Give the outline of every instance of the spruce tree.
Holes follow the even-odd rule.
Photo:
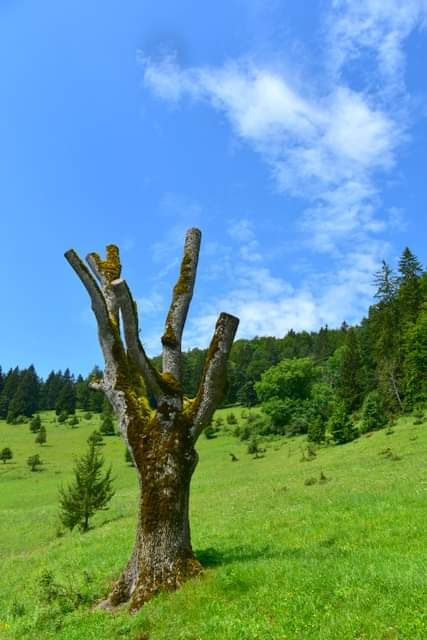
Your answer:
[[[386,425],[388,420],[384,408],[382,399],[378,391],[374,390],[369,393],[365,398],[362,408],[362,431],[367,432],[381,428]]]
[[[343,401],[337,403],[334,411],[328,422],[328,426],[331,433],[336,444],[344,444],[353,440],[359,435],[346,408],[346,407]]]
[[[2,460],[4,464],[9,460],[10,460],[13,458],[13,454],[11,449],[8,447],[4,447],[0,452],[0,460]]]
[[[87,443],[91,446],[102,446],[104,443],[102,435],[98,430],[94,430],[91,434],[87,440]]]
[[[90,443],[86,453],[76,461],[74,469],[74,480],[66,489],[61,488],[59,492],[60,506],[60,519],[63,525],[71,530],[77,526],[81,532],[86,532],[89,528],[89,521],[96,511],[105,509],[108,503],[114,494],[112,486],[111,467],[104,473],[104,460],[94,443]]]
[[[47,439],[46,428],[42,424],[35,438],[35,442],[41,446],[42,445],[46,443]]]
[[[362,400],[364,388],[364,372],[358,336],[355,328],[349,328],[346,332],[345,344],[342,353],[342,357],[339,368],[337,384],[337,392],[339,396],[343,401],[348,411],[352,411],[359,407]]]
[[[100,433],[103,435],[115,435],[115,432],[113,419],[111,415],[107,415],[103,417],[100,428]]]
[[[30,423],[30,431],[34,433],[35,433],[39,432],[42,424],[41,419],[39,414],[36,414],[32,419]]]
[[[63,383],[60,391],[57,398],[55,408],[56,413],[58,416],[61,412],[65,411],[69,414],[74,414],[76,406],[76,394],[73,377],[67,368],[63,376]]]

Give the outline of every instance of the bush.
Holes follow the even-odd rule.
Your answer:
[[[387,424],[388,420],[380,394],[375,390],[368,393],[363,403],[361,418],[361,429],[363,433],[366,433],[383,427]]]
[[[311,421],[308,427],[307,438],[310,442],[319,443],[319,444],[325,441],[326,429],[326,423],[322,416],[319,415]]]
[[[218,433],[219,429],[211,423],[207,425],[203,432],[206,439],[212,439],[216,438]]]
[[[90,412],[86,412],[84,415],[85,420],[91,420],[92,418],[92,413]]]
[[[78,417],[75,415],[74,415],[69,419],[68,424],[73,427],[77,426],[79,423],[80,422]]]
[[[57,422],[60,423],[64,423],[67,421],[68,417],[68,413],[65,411],[61,411],[58,416],[57,418]]]
[[[39,467],[43,465],[43,463],[38,454],[37,454],[30,456],[27,460],[27,464],[32,472],[35,472],[39,470]]]
[[[0,453],[0,460],[3,461],[3,462],[5,465],[7,461],[12,459],[13,458],[13,454],[11,449],[8,447],[6,447],[2,449]]]
[[[236,425],[237,423],[237,419],[233,412],[231,412],[227,414],[226,419],[228,425]]]

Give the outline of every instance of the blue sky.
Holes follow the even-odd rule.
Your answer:
[[[187,227],[201,227],[203,240],[197,285],[185,336],[186,346],[207,346],[218,312],[225,310],[241,317],[239,336],[284,335],[290,328],[316,330],[324,323],[359,322],[372,300],[372,275],[383,257],[394,264],[406,244],[426,264],[427,73],[427,2],[423,0],[311,0],[309,7],[295,0],[230,0],[212,3],[93,0],[3,0],[0,4],[1,97],[0,102],[0,255],[3,291],[0,318],[0,364],[4,367],[34,363],[41,374],[65,366],[84,374],[101,359],[86,293],[62,255],[71,246],[83,256],[112,242],[121,246],[123,273],[139,303],[143,339],[151,355],[156,353]]]

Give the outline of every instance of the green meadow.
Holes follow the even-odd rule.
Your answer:
[[[125,638],[135,640],[403,640],[427,638],[427,513],[427,423],[414,425],[412,416],[399,419],[390,435],[384,430],[363,436],[348,445],[319,447],[311,461],[302,455],[306,442],[304,436],[268,440],[264,456],[257,459],[247,454],[247,445],[226,432],[211,440],[199,438],[200,461],[193,479],[191,509],[193,547],[206,569],[202,577],[189,581],[179,592],[159,594],[135,616],[93,610],[94,604],[105,594],[127,560],[134,538],[137,492],[135,471],[124,462],[124,445],[119,437],[105,437],[102,452],[113,468],[116,492],[107,510],[97,514],[88,533],[64,532],[58,522],[58,487],[72,479],[73,459],[86,448],[86,438],[99,424],[99,415],[85,421],[81,412],[78,428],[56,424],[51,411],[41,414],[47,430],[47,444],[36,445],[28,424],[9,425],[0,420],[0,445],[12,448],[13,461],[0,465],[0,638],[10,639],[105,640]],[[28,456],[38,452],[44,463],[41,472],[31,472],[26,463]],[[230,452],[239,459],[232,463]]]

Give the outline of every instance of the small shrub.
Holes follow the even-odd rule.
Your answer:
[[[386,425],[388,421],[383,402],[379,392],[374,390],[367,394],[363,403],[361,419],[361,429],[363,433],[365,433],[382,428]]]
[[[87,440],[87,443],[90,445],[99,446],[103,446],[104,444],[103,436],[102,435],[98,430],[94,430]]]
[[[79,423],[80,422],[78,417],[75,415],[72,415],[68,421],[68,424],[73,427],[77,426]]]
[[[86,412],[84,415],[84,419],[87,420],[91,420],[92,418],[92,413],[90,412]]]
[[[307,486],[311,486],[317,483],[317,479],[313,477],[310,477],[304,481],[304,485]]]
[[[231,412],[227,414],[226,419],[228,425],[236,425],[237,423],[237,419],[233,412]]]
[[[30,456],[27,460],[27,464],[32,472],[35,472],[39,470],[39,467],[43,465],[43,463],[38,454],[37,454]]]
[[[101,434],[106,436],[115,435],[115,431],[113,419],[111,415],[105,415],[102,420],[100,428],[100,432]]]
[[[37,434],[35,439],[35,443],[39,444],[41,446],[46,443],[47,439],[47,436],[46,429],[42,424]]]
[[[217,437],[219,429],[211,423],[207,425],[203,432],[206,439],[213,439]]]
[[[68,413],[65,411],[61,411],[57,417],[57,422],[61,424],[66,422],[68,418]]]
[[[13,458],[13,454],[12,450],[8,447],[4,447],[0,452],[0,459],[4,464]]]

